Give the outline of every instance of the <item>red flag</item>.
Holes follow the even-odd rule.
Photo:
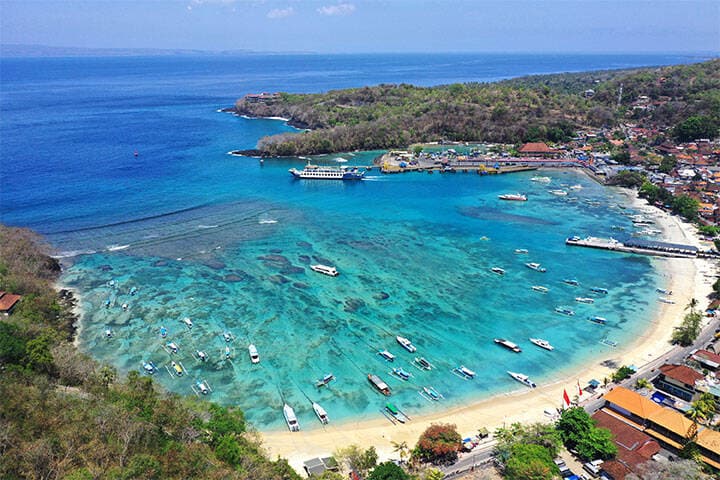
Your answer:
[[[563,395],[564,404],[568,407],[570,406],[570,399],[566,390],[564,388]]]
[[[577,385],[579,393],[579,394],[577,395],[582,396],[583,392],[579,382],[579,379]]]

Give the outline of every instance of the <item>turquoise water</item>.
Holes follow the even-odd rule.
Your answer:
[[[654,290],[661,281],[648,258],[564,246],[564,237],[574,234],[614,235],[613,226],[632,227],[613,194],[580,174],[553,172],[550,186],[530,182],[531,172],[488,178],[470,174],[374,176],[362,183],[295,181],[287,174],[288,163],[267,160],[264,167],[246,158],[246,171],[273,178],[277,189],[260,199],[207,207],[116,227],[110,248],[118,250],[80,257],[64,276],[65,283],[83,292],[84,325],[81,347],[123,371],[139,368],[144,359],[162,367],[179,358],[189,373],[180,379],[162,369],[155,377],[166,389],[188,395],[195,379],[209,382],[213,401],[242,406],[250,420],[261,429],[281,428],[283,400],[294,406],[304,429],[317,426],[308,398],[322,403],[333,420],[377,416],[385,399],[373,391],[366,380],[367,373],[377,373],[392,387],[393,401],[411,415],[519,388],[505,370],[524,372],[540,384],[551,380],[556,369],[612,355],[611,348],[598,342],[604,337],[623,346],[646,328],[656,305]],[[396,344],[395,335],[407,336],[436,368],[428,373],[412,367],[413,356]],[[341,273],[336,279],[312,272],[307,266],[317,262],[335,265]],[[431,404],[417,393],[424,386],[434,386],[447,400]],[[493,344],[493,337],[505,337],[524,348],[519,356]],[[581,184],[584,189],[559,198],[546,190],[561,185]],[[450,371],[461,363],[479,374],[474,381],[461,380]],[[552,353],[538,348],[526,341],[533,336],[546,337],[557,349]],[[529,202],[502,202],[498,193],[526,191]],[[330,371],[338,378],[326,389],[315,389],[314,381]],[[233,332],[232,360],[224,360],[224,330]],[[246,346],[254,342],[262,358],[260,365],[251,365]],[[414,373],[408,382],[389,374],[392,365]],[[393,365],[383,361],[376,351],[387,348],[398,357]],[[178,355],[169,355],[162,347],[169,340],[181,346]],[[571,306],[577,315],[570,317],[553,312],[558,305]],[[523,265],[529,261],[541,262],[548,273],[534,272]],[[197,348],[213,357],[204,365],[192,357]],[[590,314],[608,317],[607,327],[585,320]],[[594,285],[610,289],[607,296],[594,295],[588,289]],[[594,305],[575,303],[576,296],[595,296]],[[548,286],[547,295],[531,291],[532,284]],[[493,265],[506,269],[504,277],[490,272]],[[191,331],[180,321],[187,316],[195,322]],[[565,278],[578,279],[579,288],[562,283]],[[158,336],[161,325],[170,331],[167,340]],[[514,254],[515,248],[528,248],[528,255]],[[115,337],[105,339],[105,328],[112,328]],[[292,192],[293,202],[281,201]]]
[[[534,73],[593,70],[702,61],[703,56],[653,55],[557,55],[439,54],[431,55],[297,55],[218,57],[0,59],[0,145],[4,170],[0,175],[0,221],[33,228],[46,235],[66,266],[62,281],[80,292],[84,313],[79,340],[82,349],[126,373],[150,359],[161,368],[155,379],[168,390],[190,395],[195,380],[207,380],[213,390],[208,399],[241,406],[259,429],[282,428],[282,401],[295,406],[303,429],[317,426],[308,398],[321,402],[333,420],[377,417],[384,400],[370,388],[365,375],[377,373],[392,387],[393,401],[409,414],[440,409],[523,387],[506,375],[506,369],[525,373],[541,384],[552,380],[555,370],[611,357],[611,348],[599,342],[604,338],[625,345],[646,330],[657,306],[653,289],[664,282],[650,259],[564,246],[568,234],[610,236],[631,224],[614,205],[621,200],[579,174],[550,172],[554,182],[549,187],[529,181],[532,173],[483,178],[473,174],[374,176],[361,183],[293,181],[286,169],[303,165],[300,159],[259,161],[227,155],[227,151],[254,147],[261,136],[293,130],[280,121],[244,119],[217,112],[246,93],[265,91],[311,92],[389,82],[433,85],[464,81],[484,82]],[[436,369],[424,373],[410,366],[413,357],[394,342],[396,334],[410,338]],[[396,364],[415,374],[407,383],[393,377],[376,351],[386,347],[397,356]],[[590,295],[591,285],[611,290],[592,305],[575,304],[574,297]],[[308,270],[311,263],[333,263],[342,274],[333,279]],[[561,184],[582,184],[585,188],[561,199],[545,191]],[[418,394],[420,387],[433,385],[447,400],[432,405]],[[519,343],[524,353],[515,355],[492,343],[497,335]],[[464,381],[449,372],[460,363],[479,373],[474,381]],[[527,192],[528,203],[500,202],[498,193]],[[368,164],[378,152],[341,155],[348,163]],[[235,334],[231,361],[223,361],[225,328]],[[547,338],[557,349],[551,353],[529,344],[528,336]],[[189,372],[180,379],[164,369],[173,360],[180,360]],[[338,378],[328,389],[316,390],[314,381],[330,371]],[[257,346],[263,362],[251,366],[246,350],[251,341]],[[557,305],[570,305],[578,314],[570,318],[553,312]],[[196,348],[208,352],[212,360],[202,365],[191,356]],[[585,320],[591,313],[609,318],[605,328]],[[175,341],[181,349],[174,357],[162,350],[166,341]],[[523,266],[530,260],[549,268],[544,275]],[[545,296],[529,289],[536,283],[551,288]],[[494,265],[508,270],[502,278],[489,271]],[[561,283],[567,277],[578,278],[580,288]],[[338,154],[314,160],[334,165]],[[191,332],[181,321],[186,316],[195,322]],[[515,248],[528,248],[528,256],[514,255]],[[158,336],[162,325],[169,331],[168,340]],[[103,335],[108,327],[115,333],[110,340]]]

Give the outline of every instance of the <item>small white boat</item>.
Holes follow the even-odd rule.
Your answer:
[[[160,331],[160,335],[163,339],[164,338],[167,336],[167,329],[163,326],[161,326]]]
[[[589,297],[576,297],[575,300],[576,302],[581,303],[589,304],[593,304],[595,300],[593,298]]]
[[[513,378],[519,382],[531,388],[536,388],[537,385],[528,378],[528,376],[523,374],[509,371],[506,372]]]
[[[475,377],[476,373],[463,365],[460,366],[455,368],[454,371],[463,376],[469,379],[471,379]]]
[[[173,353],[178,353],[179,349],[179,346],[174,342],[168,342],[166,345],[167,349]]]
[[[420,395],[429,400],[434,401],[438,401],[445,397],[435,390],[432,386],[428,387],[423,386],[421,391],[419,391]]]
[[[323,378],[317,380],[315,384],[318,388],[325,386],[327,386],[331,381],[335,379],[334,375],[332,373],[328,373],[330,374],[326,374]]]
[[[523,194],[516,193],[514,194],[504,194],[498,195],[498,198],[502,200],[515,201],[527,201],[527,196]]]
[[[401,367],[397,367],[392,369],[391,373],[402,380],[407,381],[412,375]]]
[[[208,357],[206,353],[204,351],[196,350],[196,355],[199,360],[203,362],[207,361]]]
[[[225,342],[230,342],[235,339],[232,333],[228,331],[224,331],[222,334],[222,336]]]
[[[184,317],[182,321],[188,328],[188,329],[192,329],[193,325],[193,324],[192,320],[188,317]]]
[[[338,276],[339,274],[335,267],[319,264],[317,265],[311,265],[310,267],[313,271],[334,277]]]
[[[565,279],[564,278],[563,283],[573,286],[579,286],[579,282],[575,279]]]
[[[254,365],[260,362],[260,357],[257,349],[255,345],[253,344],[248,345],[248,349],[251,361]]]
[[[225,346],[224,351],[223,353],[226,360],[229,360],[231,357],[231,349],[229,346]]]
[[[529,253],[528,249],[515,249],[514,253],[517,254],[527,254]]]
[[[552,190],[549,190],[549,194],[550,193],[557,196],[567,196],[568,194],[568,192],[564,190],[560,189],[556,189]]]
[[[567,307],[559,306],[555,308],[555,312],[566,315],[570,316],[574,316],[575,312],[571,309]]]
[[[297,418],[294,411],[288,404],[284,404],[283,410],[283,414],[289,429],[292,432],[296,432],[300,431],[299,422],[298,424]]]
[[[546,176],[535,176],[530,179],[530,180],[534,182],[545,183],[549,183],[551,182],[551,178]]]
[[[500,275],[505,275],[505,270],[499,267],[492,267],[491,270],[492,272],[497,274]]]
[[[151,361],[143,361],[142,364],[144,372],[152,375],[153,374],[157,372],[157,368],[155,364]]]
[[[196,395],[205,395],[209,394],[212,390],[206,380],[197,380],[192,388]]]
[[[602,325],[606,324],[607,320],[605,317],[597,316],[592,316],[588,317],[588,320],[594,323],[600,324]]]
[[[415,357],[413,364],[418,368],[422,370],[428,370],[426,371],[432,370],[433,366],[432,364],[423,357]]]
[[[606,288],[598,287],[593,287],[589,289],[595,293],[599,293],[605,295],[606,295],[609,293],[607,289]]]
[[[395,356],[387,350],[380,350],[382,351],[378,351],[378,354],[386,360],[392,362],[395,360]]]
[[[547,271],[546,268],[542,267],[540,263],[534,262],[525,263],[526,267],[539,272],[544,273]]]
[[[675,301],[672,300],[664,297],[659,297],[658,300],[663,303],[668,304],[675,304]]]
[[[416,348],[409,339],[400,336],[396,336],[396,339],[399,344],[404,348],[411,353],[412,353],[416,352]]]
[[[320,422],[324,425],[329,423],[329,419],[327,413],[318,403],[314,402],[313,401],[312,406],[314,411]]]
[[[516,344],[512,342],[502,338],[495,338],[494,341],[495,343],[516,353],[520,353],[522,351],[520,347]]]
[[[114,335],[113,331],[109,328],[108,327],[105,331],[105,337],[109,339],[113,337]]]
[[[573,190],[578,191],[583,189],[582,185],[578,184],[577,184],[570,186],[569,189]]]
[[[671,294],[672,296],[672,291],[660,288],[656,288],[656,292],[666,295],[670,296]]]
[[[546,293],[550,290],[547,287],[535,285],[536,286],[532,286],[532,290],[542,293]]]
[[[550,351],[554,350],[554,347],[546,340],[538,338],[529,338],[530,342],[542,348]]]

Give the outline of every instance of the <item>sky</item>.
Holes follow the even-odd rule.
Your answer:
[[[331,53],[420,52],[694,52],[720,52],[720,0],[386,0],[0,0],[0,43],[56,46],[61,47],[280,51]]]

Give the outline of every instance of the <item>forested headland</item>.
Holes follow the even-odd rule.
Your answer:
[[[257,436],[252,432],[240,410],[160,392],[150,377],[133,371],[123,380],[112,367],[99,364],[79,351],[73,344],[76,318],[72,311],[76,301],[70,291],[55,291],[54,283],[61,270],[57,261],[48,256],[49,248],[30,230],[0,226],[0,289],[24,296],[9,317],[0,316],[0,479],[40,478],[45,479],[243,479],[295,480],[300,478],[284,459],[273,461],[265,456]]]
[[[632,121],[668,129],[691,117],[701,117],[720,126],[720,59],[688,65],[627,70],[533,76],[493,83],[471,83],[419,88],[408,84],[375,86],[331,91],[319,94],[303,94],[281,93],[265,96],[249,95],[237,101],[234,109],[236,113],[253,117],[287,117],[292,125],[309,130],[299,133],[289,133],[261,138],[257,147],[261,155],[290,156],[360,150],[400,148],[411,144],[444,141],[471,141],[512,144],[531,141],[561,142],[572,137],[579,128],[613,127],[621,121]],[[653,109],[635,110],[631,104],[643,95],[653,104]]]

